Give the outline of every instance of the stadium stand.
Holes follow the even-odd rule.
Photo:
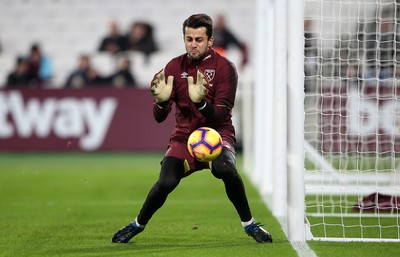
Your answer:
[[[31,43],[36,42],[40,43],[45,54],[52,57],[55,75],[52,82],[53,87],[61,87],[68,73],[74,67],[77,57],[83,53],[91,55],[93,59],[93,63],[101,72],[110,73],[114,70],[116,62],[114,57],[98,53],[97,49],[101,39],[107,33],[109,21],[113,19],[118,20],[123,31],[127,31],[128,26],[135,20],[146,20],[154,26],[156,39],[161,49],[151,57],[147,64],[140,53],[130,53],[133,72],[137,78],[139,86],[147,87],[154,73],[161,69],[167,60],[176,55],[183,53],[184,49],[181,41],[182,37],[181,25],[184,19],[194,12],[205,12],[212,16],[222,12],[229,6],[229,11],[226,15],[228,23],[239,37],[247,42],[251,49],[251,44],[254,32],[253,28],[255,1],[227,0],[214,1],[210,0],[203,0],[200,7],[198,1],[190,0],[184,2],[177,0],[157,0],[145,1],[123,0],[114,1],[108,0],[0,0],[0,38],[2,49],[0,56],[0,86],[4,85],[6,75],[13,67],[15,60],[18,56],[27,54]]]

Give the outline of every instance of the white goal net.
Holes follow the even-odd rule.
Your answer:
[[[400,66],[400,0],[305,0],[304,28],[305,42],[305,79],[304,83],[305,91],[305,174],[305,216],[308,229],[308,239],[319,240],[358,241],[400,241]]]

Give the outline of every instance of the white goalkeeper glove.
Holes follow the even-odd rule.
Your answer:
[[[172,76],[168,76],[168,79],[166,84],[165,81],[165,76],[163,68],[162,70],[155,75],[153,79],[151,88],[150,89],[153,96],[157,104],[165,102],[169,100],[172,90],[173,81],[174,77]]]
[[[197,72],[197,80],[195,85],[194,82],[192,75],[187,78],[188,82],[188,86],[189,96],[192,102],[195,103],[200,103],[204,98],[207,95],[208,91],[206,87],[205,87],[208,83],[206,79],[204,74],[199,70]]]

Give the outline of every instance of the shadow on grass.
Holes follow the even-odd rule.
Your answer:
[[[279,240],[271,244],[261,244],[257,243],[251,238],[241,237],[227,238],[223,239],[219,238],[188,238],[184,235],[183,238],[173,237],[160,237],[145,237],[131,241],[125,244],[116,244],[109,242],[103,242],[100,247],[91,245],[83,244],[62,249],[50,250],[46,252],[49,256],[63,254],[67,253],[74,256],[140,256],[184,256],[200,256],[204,257],[211,256],[223,256],[225,255],[230,257],[237,256],[245,257],[246,251],[251,256],[258,256],[254,251],[267,253],[269,248],[281,248],[288,243],[286,240]],[[100,245],[98,241],[95,245]]]
[[[150,238],[146,239],[140,239],[124,244],[114,244],[110,242],[105,242],[101,247],[90,245],[70,246],[63,249],[52,250],[47,252],[48,256],[63,254],[67,254],[71,256],[138,256],[142,257],[149,256],[172,256],[176,257],[185,256],[239,256],[243,257],[250,256],[261,256],[262,253],[268,253],[271,249],[285,248],[286,240],[279,240],[271,244],[261,244],[257,243],[251,238],[238,238],[227,239],[215,238],[201,239],[194,241],[194,239],[185,240],[184,238],[165,238],[157,237],[152,240]]]

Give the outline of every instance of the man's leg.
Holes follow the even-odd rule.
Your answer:
[[[234,153],[230,151],[224,149],[220,155],[217,159],[213,161],[212,166],[212,173],[216,178],[220,179],[224,182],[226,193],[229,199],[233,204],[239,215],[242,222],[249,221],[252,217],[245,191],[245,188],[242,180],[238,172],[237,172]]]
[[[215,177],[221,179],[224,183],[227,196],[234,206],[239,215],[246,232],[248,235],[253,237],[257,242],[261,243],[272,242],[272,237],[269,232],[260,227],[260,224],[255,221],[252,216],[245,191],[245,187],[236,167],[236,162],[234,153],[224,148],[224,149],[220,155],[217,159],[213,161],[212,166],[212,172]]]
[[[166,200],[168,195],[176,188],[180,181],[183,176],[184,172],[183,162],[177,158],[171,157],[166,157],[162,162],[160,176],[158,180],[151,189],[138,215],[134,221],[119,230],[112,238],[112,242],[117,243],[126,243],[133,237],[144,230],[145,225],[146,225],[156,211],[164,204]]]
[[[162,161],[162,165],[159,179],[152,188],[149,193],[143,205],[137,218],[138,223],[142,225],[146,225],[156,211],[164,204],[166,200],[168,195],[174,190],[179,183],[183,176],[184,172],[183,162],[175,157],[167,157]]]

